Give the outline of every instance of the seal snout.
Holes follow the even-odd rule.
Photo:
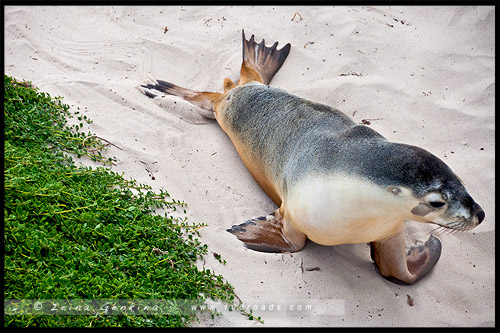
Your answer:
[[[481,206],[475,202],[475,201],[471,196],[467,194],[461,201],[464,207],[469,207],[470,215],[470,219],[471,223],[475,223],[474,227],[480,224],[481,224],[485,217],[485,213]]]
[[[478,206],[478,207],[475,212],[475,215],[477,219],[478,220],[477,225],[481,224],[485,217],[485,213],[483,209],[482,208]]]
[[[485,217],[485,213],[481,206],[475,202],[471,197],[470,200],[469,198],[472,207],[471,211],[471,215],[473,218],[473,220],[476,220],[476,224],[475,226],[479,225],[483,221]]]

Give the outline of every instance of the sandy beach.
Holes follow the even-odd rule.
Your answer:
[[[495,326],[495,7],[353,7],[239,6],[41,7],[7,6],[5,10],[4,73],[19,80],[27,80],[53,96],[64,96],[64,102],[94,120],[88,129],[123,149],[110,148],[108,153],[119,160],[112,169],[156,189],[166,189],[174,199],[186,201],[188,220],[208,225],[200,230],[201,241],[208,244],[209,254],[200,264],[220,274],[233,285],[239,298],[264,320],[264,325],[231,311],[213,320],[206,316],[198,326]],[[276,206],[257,185],[241,161],[229,139],[215,121],[203,118],[198,108],[178,98],[167,96],[149,99],[136,88],[150,77],[165,80],[193,90],[221,91],[224,78],[238,79],[241,62],[241,29],[258,41],[264,38],[268,46],[278,40],[280,46],[292,43],[290,54],[271,84],[307,99],[337,107],[359,123],[363,121],[390,140],[423,147],[445,161],[463,181],[472,196],[487,213],[484,222],[473,231],[440,236],[443,247],[440,261],[426,278],[411,286],[397,285],[382,278],[371,259],[368,244],[354,244],[329,247],[308,242],[303,250],[292,254],[259,253],[248,249],[225,229],[276,210]],[[435,226],[408,221],[407,245],[426,239]],[[270,310],[270,304],[286,304],[287,311]],[[219,253],[227,263],[223,266],[209,252]],[[333,301],[338,312],[324,311]],[[317,311],[305,309],[307,304],[317,304]],[[152,169],[154,180],[146,170],[146,163]]]

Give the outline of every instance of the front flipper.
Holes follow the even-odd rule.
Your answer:
[[[404,228],[394,236],[384,241],[371,242],[371,258],[375,261],[380,272],[384,277],[391,281],[396,283],[411,284],[415,283],[429,273],[429,272],[439,259],[441,252],[441,242],[435,237],[431,235],[429,239],[422,245],[414,246],[406,253],[404,238]]]
[[[257,251],[264,252],[296,252],[301,250],[305,246],[306,236],[302,233],[293,229],[288,221],[281,216],[278,208],[273,214],[252,219],[240,225],[233,225],[231,229],[226,230],[235,235],[238,239],[244,243],[247,248]]]

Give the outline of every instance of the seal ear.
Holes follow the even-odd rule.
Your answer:
[[[395,195],[396,195],[402,192],[401,188],[400,188],[396,186],[390,186],[388,189],[389,191]]]

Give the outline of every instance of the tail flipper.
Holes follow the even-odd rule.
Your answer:
[[[275,42],[272,47],[266,47],[264,39],[258,44],[254,41],[254,36],[253,34],[248,42],[245,38],[244,30],[242,30],[243,52],[243,61],[240,73],[239,86],[252,81],[257,81],[268,85],[272,78],[282,65],[289,53],[291,47],[290,42],[278,51],[277,49],[278,42]]]
[[[195,105],[205,110],[214,112],[216,104],[223,98],[223,93],[205,92],[198,92],[185,88],[176,85],[162,80],[156,80],[157,83],[142,85],[143,89],[144,88],[155,90],[171,95],[180,97],[194,105]],[[148,97],[153,98],[157,96],[146,90],[144,92]]]

